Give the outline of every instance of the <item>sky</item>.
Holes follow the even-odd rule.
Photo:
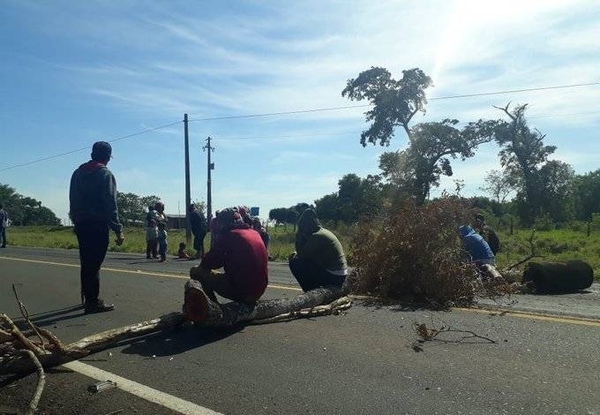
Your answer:
[[[117,179],[118,190],[143,196],[156,195],[165,203],[167,214],[185,213],[184,114],[189,114],[191,201],[207,201],[207,137],[212,137],[212,210],[240,204],[259,207],[261,217],[266,218],[270,209],[314,201],[338,190],[338,181],[349,172],[362,177],[379,173],[379,156],[384,152],[406,149],[407,135],[398,127],[388,147],[360,144],[360,133],[369,126],[364,117],[367,101],[351,101],[340,94],[348,81],[373,66],[386,68],[398,80],[404,70],[419,67],[434,80],[427,92],[426,114],[416,114],[411,124],[454,118],[463,123],[485,119],[506,119],[496,107],[528,103],[528,123],[546,135],[545,144],[558,146],[553,158],[569,163],[578,175],[598,170],[600,113],[600,2],[571,0],[469,1],[318,0],[278,1],[140,1],[2,0],[0,10],[0,181],[25,196],[36,198],[68,225],[68,185],[73,170],[89,159],[92,144],[99,140],[110,141],[114,155],[108,166]],[[495,143],[482,145],[472,159],[453,161],[454,177],[444,179],[432,195],[455,190],[455,180],[463,181],[462,196],[486,195],[481,189],[488,171],[500,168]]]

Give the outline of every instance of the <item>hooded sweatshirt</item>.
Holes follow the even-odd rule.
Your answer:
[[[335,275],[347,275],[347,263],[343,248],[337,237],[330,231],[322,227],[315,211],[311,209],[307,209],[301,215],[298,222],[295,245],[296,251],[299,257],[310,261]]]
[[[468,225],[459,226],[459,232],[464,248],[470,255],[474,262],[484,261],[494,260],[494,255],[488,244],[483,237],[473,230],[475,229]]]
[[[76,224],[79,222],[105,222],[109,228],[117,234],[122,233],[122,225],[119,221],[116,196],[117,192],[116,181],[113,175],[103,163],[91,160],[83,164],[72,174],[70,188],[70,218]]]

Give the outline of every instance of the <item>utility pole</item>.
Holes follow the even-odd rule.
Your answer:
[[[211,152],[215,150],[210,144],[211,142],[211,138],[210,135],[207,139],[207,144],[203,147],[203,151],[206,150],[207,152],[207,218],[209,221],[212,217],[212,201],[211,186],[212,182],[211,177],[211,170],[214,170],[214,163],[211,162]]]
[[[189,149],[188,119],[188,115],[184,113],[184,142],[185,164],[185,212],[186,218],[186,241],[189,246],[191,239],[191,231],[189,211],[189,207],[191,203],[190,176]]]

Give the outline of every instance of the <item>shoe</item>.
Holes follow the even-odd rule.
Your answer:
[[[6,245],[1,245],[0,248],[6,248]]]
[[[86,302],[84,310],[84,314],[89,314],[105,312],[114,310],[115,308],[114,304],[105,304],[104,301],[99,299],[95,303],[87,304]]]
[[[152,259],[152,257],[150,256],[146,256],[146,259]]]
[[[151,258],[155,259],[159,259],[159,257],[158,256],[154,256]]]

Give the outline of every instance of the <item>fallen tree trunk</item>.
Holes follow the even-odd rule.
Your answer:
[[[201,327],[228,327],[245,322],[252,324],[261,324],[306,317],[330,314],[350,307],[351,301],[346,297],[341,298],[343,290],[336,287],[317,288],[290,299],[260,300],[254,306],[233,302],[221,305],[208,299],[197,281],[191,280],[185,284],[185,301],[182,312],[173,312],[157,318],[91,335],[64,346],[53,334],[41,329],[43,344],[26,335],[39,335],[32,330],[23,334],[6,315],[1,315],[0,326],[3,341],[9,334],[13,340],[3,343],[4,356],[0,357],[0,374],[27,374],[36,371],[36,367],[28,357],[21,352],[25,350],[31,350],[44,368],[57,366],[106,349],[122,341],[153,333],[170,329],[181,325],[188,320]]]

